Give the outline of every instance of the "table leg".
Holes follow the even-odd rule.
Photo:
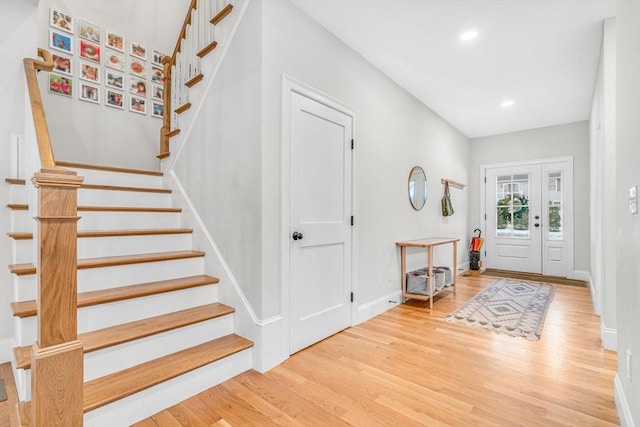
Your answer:
[[[428,246],[428,275],[430,299],[429,300],[430,309],[434,308],[433,307],[434,287],[433,264],[433,246]]]
[[[457,272],[457,241],[453,241],[453,261],[452,282],[453,292],[454,296],[456,294]]]
[[[401,272],[402,294],[402,302],[405,303],[407,299],[403,296],[406,294],[407,279],[406,278],[406,248],[405,246],[401,246]]]

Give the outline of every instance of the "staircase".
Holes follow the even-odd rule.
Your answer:
[[[129,425],[251,368],[253,343],[234,333],[233,308],[217,302],[218,279],[204,273],[204,259],[206,253],[192,249],[192,230],[181,228],[181,209],[172,207],[171,190],[162,187],[162,173],[64,162],[56,165],[74,170],[86,179],[78,191],[78,287],[78,338],[84,349],[84,423],[88,426],[112,426]],[[24,180],[7,179],[11,186],[11,220],[14,260],[9,267],[14,275],[14,293],[16,300],[11,304],[16,340],[13,364],[21,402],[21,423],[29,425],[31,346],[36,340],[36,283],[32,229],[33,225],[28,210]]]

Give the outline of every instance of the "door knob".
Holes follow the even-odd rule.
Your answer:
[[[303,234],[297,231],[294,231],[292,235],[293,240],[302,240],[303,238]]]
[[[535,227],[539,227],[541,225],[539,223],[535,223],[534,225]]]
[[[536,219],[536,220],[540,218],[537,214],[534,218]]]

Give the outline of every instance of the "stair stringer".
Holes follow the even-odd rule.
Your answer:
[[[181,132],[176,136],[171,138],[170,147],[171,157],[161,162],[161,168],[164,173],[173,168],[182,148],[189,137],[194,124],[194,120],[198,117],[203,104],[211,91],[211,87],[216,77],[244,15],[249,4],[249,0],[232,0],[234,10],[215,27],[215,36],[218,46],[214,52],[202,58],[200,71],[204,77],[201,82],[188,89],[188,98],[193,107],[179,115],[178,126]]]
[[[288,346],[288,325],[282,315],[277,315],[267,319],[259,319],[237,280],[194,205],[191,201],[186,190],[174,172],[165,173],[165,186],[173,190],[173,205],[183,209],[183,225],[193,229],[193,247],[205,251],[207,255],[204,260],[205,266],[205,274],[212,272],[221,279],[218,288],[218,302],[235,307],[234,320],[234,329],[236,333],[254,342],[253,353],[253,369],[259,372],[265,372],[281,363],[289,357]]]

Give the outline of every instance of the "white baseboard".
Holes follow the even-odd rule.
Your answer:
[[[587,271],[578,270],[574,270],[572,279],[585,281],[590,282],[590,273]]]
[[[618,413],[622,427],[634,427],[636,426],[631,412],[631,408],[629,402],[626,397],[620,378],[618,373],[614,380],[614,389],[615,401]]]
[[[602,320],[601,322],[601,331],[602,347],[607,350],[617,351],[617,329],[608,328]]]
[[[401,290],[397,290],[370,302],[360,305],[357,309],[356,318],[352,320],[354,325],[362,323],[402,303],[402,295]]]
[[[0,363],[6,363],[11,362],[12,358],[12,348],[14,347],[14,343],[12,338],[4,338],[0,340]]]

